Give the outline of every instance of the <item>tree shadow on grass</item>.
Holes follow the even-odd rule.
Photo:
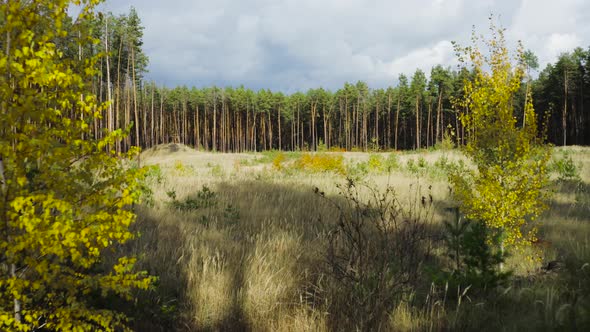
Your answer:
[[[321,306],[325,301],[317,291],[319,280],[326,271],[327,237],[339,220],[337,205],[344,206],[344,198],[340,196],[323,197],[321,190],[308,185],[288,185],[257,181],[246,181],[237,183],[224,182],[213,187],[216,202],[213,207],[179,211],[167,204],[159,209],[143,207],[138,208],[138,222],[134,227],[142,236],[126,246],[126,251],[139,257],[138,268],[159,277],[157,289],[140,295],[133,328],[138,331],[199,330],[219,330],[246,331],[264,328],[271,330],[278,316],[304,301],[311,307]],[[294,275],[292,289],[273,297],[262,291],[258,299],[254,294],[256,280],[268,276],[269,287],[281,288],[281,277],[287,285],[290,276],[284,269]],[[440,226],[431,224],[426,232],[431,235],[440,232]],[[198,197],[200,189],[196,188],[188,197]],[[333,313],[331,320],[338,319],[338,313]],[[285,263],[287,267],[277,266]]]
[[[221,183],[214,188],[216,203],[214,207],[177,212],[173,207],[165,205],[160,210],[143,207],[138,208],[138,221],[134,227],[142,236],[124,247],[126,254],[138,255],[138,268],[159,277],[156,290],[142,293],[139,302],[145,303],[136,310],[132,328],[139,331],[200,330],[222,330],[241,331],[252,330],[252,322],[245,316],[243,294],[249,283],[245,278],[257,245],[272,240],[272,233],[290,234],[304,242],[316,244],[318,235],[322,232],[321,214],[329,211],[325,203],[321,202],[309,187],[294,188],[289,186],[255,182],[236,183]],[[203,270],[216,264],[219,274],[230,279],[223,294],[231,298],[219,300],[226,305],[224,312],[212,312],[216,317],[206,318],[207,314],[199,314],[199,310],[208,310],[212,308],[196,308],[194,303],[197,290],[188,288],[197,286],[194,281],[195,275],[208,275]],[[205,288],[202,301],[218,301],[208,295]],[[316,266],[299,266],[301,270],[313,270]],[[300,259],[297,264],[306,264],[306,260]],[[199,196],[197,190],[189,196]],[[208,283],[209,279],[200,281]],[[294,299],[280,299],[290,301]]]

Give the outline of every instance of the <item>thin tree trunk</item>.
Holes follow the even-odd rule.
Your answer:
[[[163,90],[160,96],[160,106],[159,125],[159,137],[158,144],[160,144],[164,143],[164,115],[163,111],[164,105],[164,97]]]
[[[345,104],[344,108],[345,120],[344,128],[345,126],[345,138],[346,144],[345,142],[345,147],[347,151],[350,151],[351,147],[350,140],[350,129],[349,125],[350,121],[349,117],[350,118],[348,110],[348,99],[346,95],[345,98]]]
[[[282,140],[281,135],[282,137],[281,128],[281,121],[280,110],[280,106],[278,106],[277,109],[277,113],[278,131],[278,148],[280,152],[282,149]]]
[[[154,124],[155,120],[154,115],[154,100],[155,88],[155,84],[153,84],[151,88],[152,88],[151,95],[151,119],[150,123],[151,127],[150,136],[150,141],[149,146],[152,147],[155,145],[154,140]]]
[[[311,136],[311,144],[310,149],[313,151],[317,150],[317,147],[315,143],[316,142],[315,131],[315,124],[316,110],[317,104],[313,102],[312,101],[311,110]]]
[[[293,118],[291,121],[291,150],[295,151],[295,122]]]
[[[256,128],[256,114],[254,110],[253,111],[253,117],[252,136],[252,143],[253,151],[255,152],[257,151],[257,147]]]
[[[134,107],[134,113],[135,123],[134,123],[136,138],[136,146],[141,146],[140,139],[139,128],[140,122],[139,124],[139,119],[137,103],[137,93],[136,84],[135,67],[134,48],[132,44],[131,46],[132,72],[132,85],[133,89]]]
[[[398,148],[398,132],[399,122],[399,118],[401,103],[401,92],[398,96],[398,101],[397,106],[395,119],[394,138],[394,149],[397,150]]]
[[[217,142],[216,135],[216,93],[214,90],[213,107],[213,128],[212,147],[213,151],[216,151],[217,149],[216,140]]]
[[[391,148],[391,93],[388,93],[388,115],[387,134],[387,149]]]
[[[416,98],[415,116],[416,124],[416,134],[415,132],[416,138],[416,149],[420,149],[420,106],[419,108],[420,100],[419,95],[417,95]]]
[[[196,132],[195,144],[198,150],[199,148],[200,150],[201,146],[200,129],[200,125],[199,106],[197,101],[196,106],[195,128]]]
[[[248,151],[252,151],[252,141],[251,130],[249,126],[250,124],[250,118],[249,105],[247,106],[246,107],[246,148]]]
[[[273,141],[272,128],[271,113],[269,109],[268,114],[268,127],[269,145],[269,150],[272,150],[273,148]]]
[[[442,140],[443,138],[443,134],[442,136],[441,129],[445,129],[440,127],[442,127],[441,122],[441,117],[442,109],[441,111],[442,105],[442,88],[439,92],[437,107],[436,126],[436,140]]]
[[[103,80],[104,82],[103,73],[103,59],[101,56],[100,62],[99,83],[98,94],[100,102],[104,101],[103,96]],[[94,137],[98,139],[103,137],[99,137],[99,131],[100,119],[96,117],[94,119]],[[95,109],[96,111],[96,106]]]
[[[128,53],[126,76],[126,92],[125,115],[123,128],[127,128],[130,124],[131,118],[131,93],[129,85],[129,81],[132,79],[129,77],[131,62],[131,53]],[[128,135],[125,140],[126,141],[124,148],[126,152],[131,145],[131,135]]]
[[[463,141],[464,131],[464,127],[462,127],[462,130],[460,135],[458,118],[459,116],[458,111],[456,111],[455,114],[455,122],[456,136],[457,146],[461,146]]]
[[[375,118],[375,129],[374,133],[376,142],[375,141],[377,149],[379,150],[380,146],[379,141],[379,115],[380,107],[379,100],[379,96],[376,96],[377,100],[376,99]]]
[[[110,64],[108,44],[108,34],[109,36],[108,27],[108,20],[109,16],[106,14],[105,25],[105,45],[106,61],[107,83],[107,95],[108,103],[107,122],[108,132],[112,132],[113,128],[113,112],[112,99],[111,90],[110,83],[111,85],[110,76]],[[110,147],[107,148],[110,150]]]
[[[296,131],[296,140],[297,148],[300,150],[304,149],[303,148],[303,137],[304,135],[302,131],[303,131],[303,126],[301,122],[301,114],[300,105],[298,101],[297,103],[297,112]]]
[[[562,114],[562,118],[563,140],[563,146],[566,146],[567,140],[567,109],[568,87],[568,77],[567,72],[568,71],[564,70],[564,106]]]
[[[323,123],[324,139],[324,143],[327,149],[328,148],[329,148],[327,123],[326,113],[325,106],[324,106],[322,110],[323,110]]]
[[[362,122],[362,130],[364,138],[364,151],[368,151],[368,110],[366,109],[366,105],[363,103]]]
[[[359,133],[360,128],[359,124],[360,118],[359,120],[360,110],[360,98],[357,98],[357,106],[355,112],[355,143],[357,147],[360,147],[361,143],[362,145]]]
[[[428,105],[427,124],[427,135],[426,139],[427,139],[426,147],[428,148],[430,147],[431,139],[431,118],[432,108],[432,104],[430,100],[431,98],[429,97]]]
[[[120,120],[121,98],[121,85],[120,81],[121,63],[121,58],[123,43],[123,38],[120,38],[119,49],[117,63],[117,86],[115,92],[115,97],[113,102],[115,103],[114,125],[109,130],[111,131],[115,129],[115,127],[119,128]],[[121,152],[122,146],[121,148],[122,140],[117,140],[116,146],[116,150],[118,153]]]

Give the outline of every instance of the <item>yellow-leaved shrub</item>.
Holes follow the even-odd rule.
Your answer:
[[[96,298],[114,295],[122,301],[131,300],[133,290],[148,288],[154,279],[134,270],[135,258],[123,257],[109,264],[102,260],[103,253],[135,237],[128,227],[136,220],[131,206],[139,200],[144,169],[129,167],[129,159],[139,152],[135,148],[125,155],[117,156],[110,149],[124,134],[120,131],[106,133],[103,139],[94,139],[91,129],[94,120],[100,118],[104,108],[90,91],[89,84],[96,73],[96,57],[78,60],[64,55],[67,42],[86,46],[99,41],[92,38],[88,27],[98,0],[32,0],[0,2],[0,39],[2,46],[0,57],[0,325],[1,331],[64,331],[125,330],[125,316],[102,305]],[[76,4],[81,9],[77,23],[66,30],[67,9]]]
[[[345,174],[346,170],[344,162],[342,155],[323,153],[317,153],[313,154],[309,153],[303,153],[294,163],[294,167],[297,169],[309,171],[314,172],[332,172],[340,174]]]
[[[511,247],[525,246],[535,238],[536,228],[532,222],[544,210],[548,177],[547,167],[550,156],[550,151],[538,136],[536,116],[532,104],[532,99],[529,91],[524,107],[524,114],[520,124],[517,120],[514,104],[525,73],[524,50],[520,44],[516,53],[516,64],[513,65],[508,51],[505,45],[504,32],[491,24],[492,39],[486,40],[473,35],[473,47],[455,47],[462,61],[471,63],[473,77],[464,84],[464,97],[454,105],[462,112],[461,120],[467,132],[468,138],[464,152],[473,162],[477,169],[458,169],[453,172],[451,179],[455,196],[467,217],[484,222],[487,227],[502,234],[502,244]],[[489,49],[489,55],[484,55],[478,48],[478,41],[483,41]]]

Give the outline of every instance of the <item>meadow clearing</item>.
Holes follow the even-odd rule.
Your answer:
[[[590,326],[590,167],[590,147],[553,148],[551,195],[546,211],[539,220],[539,239],[527,252],[512,252],[503,269],[513,272],[507,282],[490,290],[440,282],[438,271],[447,271],[453,263],[442,222],[454,220],[456,203],[452,200],[446,174],[453,165],[468,164],[459,151],[442,149],[417,152],[365,153],[361,152],[271,152],[236,154],[200,152],[184,145],[168,144],[144,151],[141,156],[142,164],[151,166],[147,184],[152,193],[143,204],[137,207],[138,219],[135,229],[142,236],[120,249],[138,257],[138,268],[159,277],[156,288],[142,295],[134,324],[137,330],[188,330],[319,331],[363,330],[398,331],[447,330],[581,330]],[[384,225],[393,220],[395,226]]]

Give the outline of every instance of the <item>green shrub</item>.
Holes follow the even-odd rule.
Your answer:
[[[368,163],[360,161],[361,162],[355,162],[357,163],[352,162],[348,165],[346,173],[347,177],[348,177],[356,181],[360,181],[366,177],[369,173]]]
[[[319,152],[324,152],[328,151],[328,149],[326,145],[322,139],[319,139],[319,140],[316,151],[317,150]]]
[[[377,154],[370,154],[367,163],[368,169],[371,171],[380,172],[384,170],[384,163],[383,158],[381,155]]]
[[[443,135],[443,139],[435,144],[435,149],[438,150],[448,151],[454,149],[455,145],[453,141],[455,134],[454,135],[454,131],[451,127],[446,130]]]
[[[417,162],[413,159],[408,159],[406,163],[406,167],[407,171],[415,175],[424,175],[427,170],[428,165],[426,161],[423,157],[419,157],[417,161]]]
[[[420,156],[418,159],[418,167],[423,168],[423,169],[428,167],[428,164],[423,156]]]
[[[442,269],[433,274],[435,282],[448,285],[452,290],[460,286],[465,287],[469,286],[472,290],[483,291],[494,289],[498,286],[505,285],[511,275],[511,271],[503,271],[501,267],[507,257],[507,252],[500,250],[501,234],[490,229],[482,222],[468,220],[460,216],[456,208],[454,222],[444,221],[444,241],[446,246],[448,259],[452,262],[450,269]]]
[[[163,182],[164,178],[163,176],[161,167],[158,165],[150,165],[152,166],[147,166],[146,180],[151,181],[155,183],[160,184]]]
[[[183,200],[178,200],[177,197],[176,192],[173,190],[167,192],[168,197],[171,199],[170,205],[177,210],[185,212],[188,211],[192,211],[207,208],[211,208],[217,206],[217,197],[216,193],[212,191],[208,186],[203,185],[202,189],[196,193],[196,195],[187,197]]]
[[[400,168],[400,164],[399,159],[396,153],[390,153],[386,159],[384,163],[384,166],[386,170],[390,172],[392,171]]]
[[[211,175],[214,177],[222,178],[225,176],[225,172],[222,166],[221,166],[217,164],[209,164]]]
[[[554,161],[550,165],[550,170],[557,174],[559,180],[565,181],[566,180],[580,180],[580,174],[579,167],[575,163],[567,151],[562,153],[562,157]]]
[[[181,160],[176,160],[173,167],[173,170],[176,175],[182,176],[186,176],[190,175],[194,173],[194,169],[193,166],[189,165],[187,166],[183,164]]]

